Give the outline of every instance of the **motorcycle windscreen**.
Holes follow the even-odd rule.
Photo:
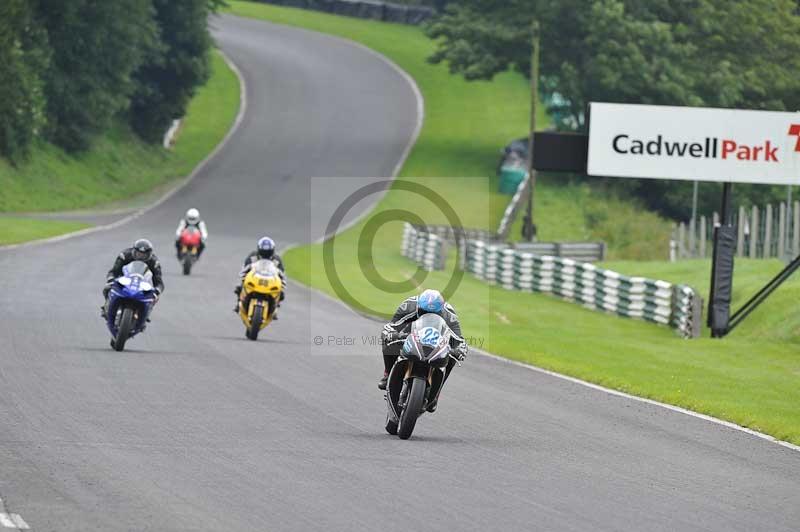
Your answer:
[[[146,263],[142,261],[134,261],[124,266],[123,267],[123,273],[128,276],[136,274],[140,275],[146,278],[146,279],[152,277],[152,275]]]
[[[275,277],[279,275],[278,270],[274,263],[270,260],[263,259],[255,262],[252,268],[255,274],[262,277]]]

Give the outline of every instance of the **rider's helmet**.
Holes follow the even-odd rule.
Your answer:
[[[133,248],[133,259],[140,261],[147,261],[152,257],[153,249],[152,243],[146,239],[139,239],[134,242]]]
[[[196,225],[200,221],[200,217],[199,212],[196,208],[190,208],[185,215],[185,219],[188,224]]]
[[[445,305],[445,300],[439,291],[430,289],[427,289],[420,294],[417,299],[417,313],[418,317],[428,313],[433,313],[441,315]]]
[[[275,242],[270,238],[265,236],[259,239],[257,246],[257,250],[259,258],[264,259],[270,259],[273,257],[275,250]]]

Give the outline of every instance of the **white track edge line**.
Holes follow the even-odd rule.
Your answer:
[[[19,514],[10,514],[11,519],[16,525],[19,530],[29,530],[30,528],[29,526]]]
[[[404,70],[389,58],[361,43],[348,38],[296,26],[288,25],[250,17],[228,14],[227,16],[290,28],[297,31],[322,35],[328,38],[340,41],[349,45],[360,49],[377,58],[397,73],[410,87],[414,95],[416,103],[416,123],[411,136],[392,171],[391,179],[396,178],[407,160],[421,133],[424,121],[425,111],[424,98],[415,80]],[[371,212],[374,207],[381,201],[389,189],[385,189],[374,202],[371,207],[346,224],[338,228],[338,232],[342,232],[357,224]],[[284,252],[300,245],[308,245],[322,243],[331,236],[327,234],[311,242],[300,244],[294,244],[285,248]]]
[[[800,451],[800,446],[776,438],[770,435],[725,420],[677,406],[647,398],[637,396],[550,370],[490,353],[481,349],[471,347],[470,352],[507,364],[518,366],[545,375],[556,378],[622,398],[663,408],[678,413],[690,416],[748,434],[795,451]],[[309,286],[295,281],[294,284],[311,291],[322,297],[347,309],[358,317],[373,319],[357,312],[343,301],[328,294],[315,287]]]
[[[343,37],[327,34],[323,34],[339,40],[362,50],[379,59],[401,76],[409,85],[415,97],[416,103],[416,121],[414,129],[397,163],[392,170],[391,180],[395,179],[402,169],[406,162],[421,133],[424,121],[425,113],[424,98],[415,80],[408,73],[387,57],[361,43]],[[382,192],[369,208],[347,223],[337,229],[337,233],[343,232],[358,224],[372,212],[377,204],[383,199],[390,189],[390,186]],[[311,243],[318,244],[335,235],[326,234]]]
[[[770,435],[718,418],[681,407],[651,399],[637,396],[587,381],[550,370],[490,353],[477,348],[471,348],[470,351],[506,364],[518,366],[535,372],[553,377],[619,397],[655,406],[700,419],[748,434],[779,445],[795,451],[800,451],[800,446],[776,438]]]
[[[657,406],[743,432],[796,451],[800,451],[800,446],[781,440],[767,434],[750,429],[728,421],[673,405],[625,393],[573,377],[521,362],[512,360],[477,349],[472,349],[475,353],[506,363],[520,366],[532,371],[547,375],[620,397]],[[354,46],[361,48],[382,60],[400,74],[411,86],[417,98],[417,125],[411,139],[394,170],[393,179],[397,175],[407,159],[420,134],[424,117],[424,99],[415,81],[412,77],[392,61],[376,51],[362,44],[343,37],[322,33],[324,35],[347,42]],[[294,281],[299,285],[343,306],[359,316],[364,317],[343,301],[328,294],[314,287]],[[370,211],[366,211],[338,230],[342,232],[362,220]],[[312,243],[319,244],[331,235],[326,235]],[[300,244],[294,244],[286,247],[285,252]],[[298,28],[305,31],[317,32],[303,28]]]
[[[319,34],[338,40],[360,49],[379,59],[401,76],[411,88],[416,100],[416,122],[412,134],[392,172],[392,179],[396,178],[407,160],[420,135],[424,122],[425,113],[424,98],[418,85],[412,76],[387,57],[361,43],[343,37],[292,26],[287,26],[292,28]],[[328,294],[314,287],[290,279],[292,283],[319,295],[347,310],[357,317],[365,317],[343,301]],[[355,225],[372,212],[374,208],[387,193],[387,188],[371,207],[343,226],[338,228],[338,233],[343,232]],[[312,242],[306,243],[292,243],[285,246],[283,254],[296,247],[303,245],[320,244],[332,235],[325,235]]]
[[[574,383],[616,396],[652,405],[700,419],[743,432],[796,451],[800,451],[800,446],[776,438],[767,434],[756,431],[740,425],[711,416],[673,405],[633,395],[539,367],[506,358],[473,348],[472,351],[484,356],[506,363],[523,367],[529,370]],[[403,78],[408,81],[417,97],[418,113],[417,127],[409,143],[395,168],[393,178],[397,175],[408,157],[420,134],[424,116],[424,100],[418,86],[411,76],[388,58],[364,45],[355,41],[337,36],[323,33],[324,35],[347,42],[365,50],[381,59],[391,67],[397,70]],[[314,287],[294,281],[299,285],[343,306],[358,316],[364,317],[343,301],[328,294]],[[366,211],[339,230],[341,232],[353,226],[372,211]],[[331,235],[326,235],[312,243],[319,244]],[[294,244],[286,247],[285,253],[300,244]],[[300,28],[305,31],[317,32]]]
[[[159,206],[188,185],[228,143],[243,122],[247,107],[247,89],[244,77],[238,67],[220,48],[217,49],[228,66],[234,73],[238,79],[240,88],[239,108],[234,122],[222,140],[216,146],[194,169],[185,179],[150,205],[140,208],[130,215],[111,223],[92,227],[81,230],[43,239],[39,239],[10,245],[0,246],[0,252],[4,251],[30,247],[62,241],[98,232],[111,230],[126,224],[136,219]]]
[[[12,528],[16,529],[17,527],[15,523],[11,519],[10,515],[4,512],[0,512],[0,524],[5,528]]]

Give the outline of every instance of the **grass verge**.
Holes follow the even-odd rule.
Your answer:
[[[0,158],[0,212],[10,213],[60,211],[95,207],[114,201],[130,199],[186,176],[222,140],[235,119],[239,103],[239,86],[237,77],[227,66],[221,55],[215,51],[212,56],[212,75],[208,83],[199,89],[189,106],[179,139],[173,151],[143,142],[120,123],[107,134],[96,138],[90,150],[73,156],[52,145],[42,142],[35,146],[28,161],[16,167]],[[74,224],[52,220],[27,220],[23,218],[0,218],[0,238],[6,240],[7,235],[16,234],[20,239],[26,234],[36,238],[56,235],[74,230]]]
[[[460,312],[464,331],[482,348],[505,357],[529,363],[620,390],[713,415],[800,444],[800,387],[796,386],[800,375],[800,319],[794,310],[800,291],[800,281],[791,281],[726,340],[681,340],[668,328],[603,314],[545,295],[504,291],[466,275],[450,300]],[[444,175],[492,175],[498,146],[525,131],[527,89],[523,79],[507,74],[490,83],[469,84],[424,61],[434,46],[417,29],[245,2],[232,2],[230,12],[347,37],[387,55],[416,79],[426,99],[426,125],[401,177],[430,185],[448,198],[466,225],[492,227],[498,216],[498,200],[488,192],[497,186],[494,180],[470,183],[433,177]],[[617,256],[644,257],[666,250],[663,221],[647,217],[630,204],[606,195],[595,187],[546,181],[537,190],[537,221],[542,239],[570,239],[593,238],[593,231],[606,231],[601,238],[617,240],[617,249],[629,249]],[[382,275],[391,280],[408,279],[416,266],[399,255],[401,223],[391,222],[381,227],[372,242],[361,240],[363,222],[337,236],[333,264],[349,294],[341,296],[348,304],[389,311],[414,288],[394,292],[374,286],[374,274],[365,276],[358,259],[371,261]],[[642,275],[689,284],[707,291],[709,265],[707,261],[689,261],[673,264],[658,262],[611,262],[605,266],[632,275]],[[321,245],[295,247],[284,256],[291,277],[339,298],[323,265]],[[778,261],[737,261],[734,308],[781,268]],[[425,216],[429,214],[395,188],[378,205],[372,215],[396,208],[407,208]],[[430,273],[423,284],[441,288],[452,278],[452,271]],[[424,219],[428,223],[444,222],[436,213]]]
[[[7,245],[20,243],[32,240],[44,239],[62,234],[77,231],[91,226],[83,222],[34,219],[10,217],[0,217],[0,245]]]

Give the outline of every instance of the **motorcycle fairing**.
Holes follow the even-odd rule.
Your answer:
[[[143,330],[150,311],[155,300],[151,281],[152,275],[147,268],[145,263],[137,260],[123,267],[123,275],[117,278],[109,293],[107,308],[107,326],[113,337],[118,333],[117,320],[117,312],[121,301],[128,301],[136,303],[138,318],[130,334],[130,338]]]

